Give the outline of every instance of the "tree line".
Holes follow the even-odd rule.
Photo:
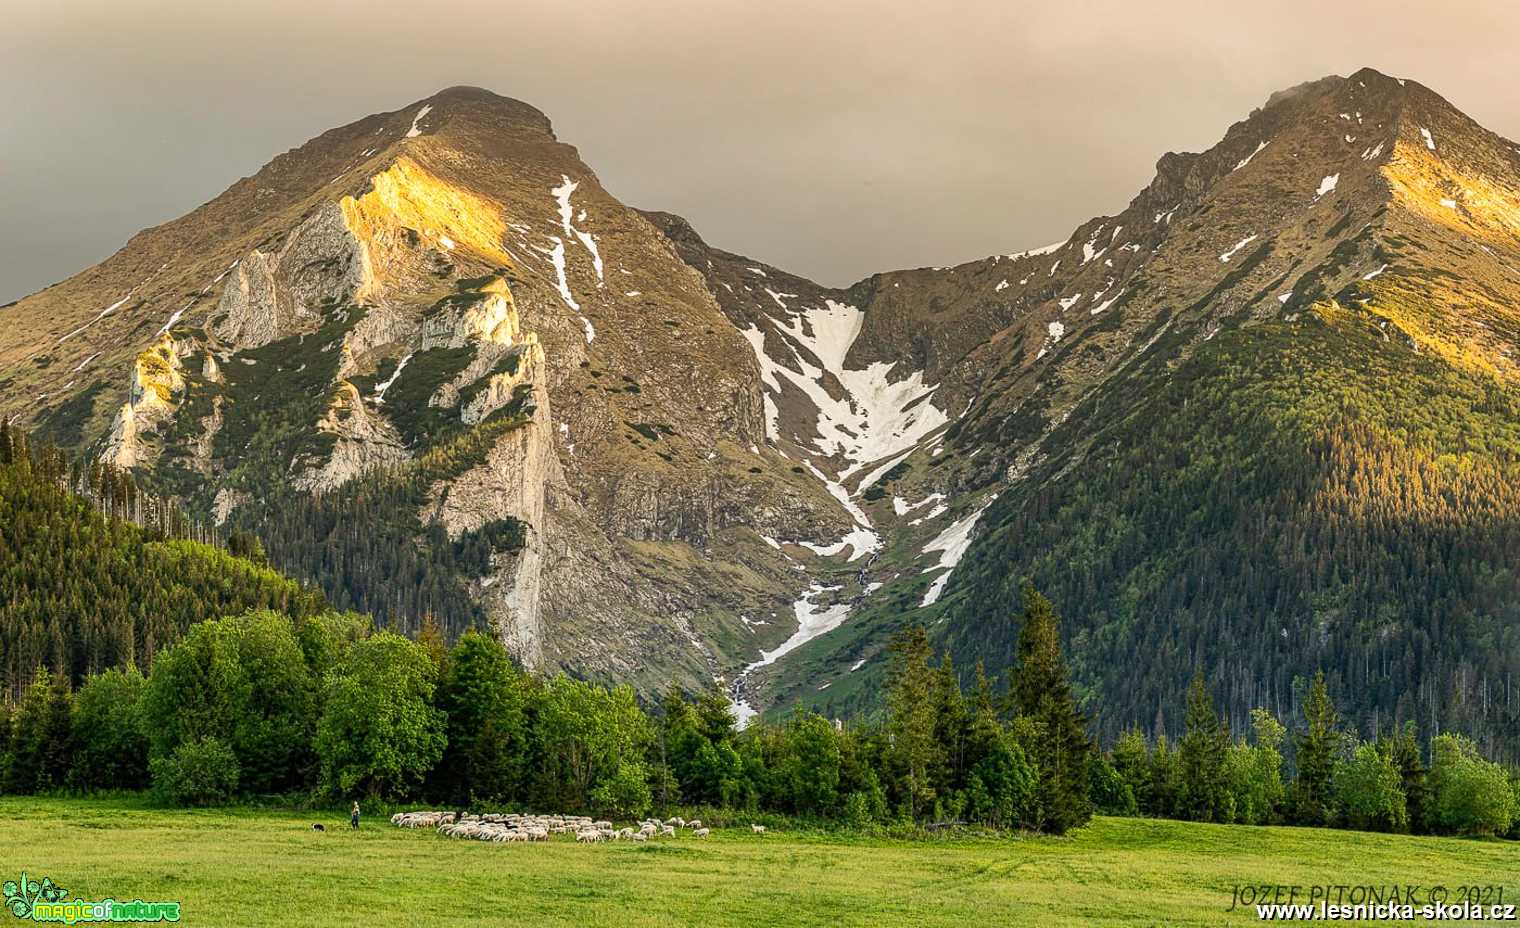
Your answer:
[[[1509,770],[1483,757],[1472,740],[1458,733],[1443,733],[1422,744],[1413,720],[1367,741],[1344,729],[1322,674],[1315,678],[1304,704],[1302,722],[1289,740],[1285,726],[1263,707],[1251,712],[1251,738],[1232,738],[1230,725],[1218,711],[1201,677],[1194,677],[1186,699],[1184,735],[1173,745],[1163,734],[1151,742],[1136,728],[1125,733],[1096,763],[1093,784],[1095,802],[1105,812],[1121,815],[1145,815],[1206,822],[1264,825],[1281,823],[1385,832],[1520,838],[1520,769]],[[1286,740],[1294,753],[1296,776],[1288,780],[1283,751]]]
[[[416,640],[375,628],[367,616],[329,611],[297,619],[268,609],[198,623],[178,642],[160,652],[146,676],[131,666],[90,674],[76,689],[66,674],[41,671],[0,721],[0,784],[7,793],[151,789],[166,802],[190,805],[220,803],[251,796],[302,796],[422,801],[458,807],[485,805],[633,817],[684,805],[857,825],[954,823],[1061,833],[1084,824],[1092,813],[1088,774],[1095,752],[1066,680],[1054,613],[1047,601],[1030,591],[1013,687],[999,696],[980,672],[970,693],[963,690],[948,656],[937,663],[924,630],[913,628],[894,641],[888,710],[880,721],[846,725],[806,711],[740,731],[722,690],[690,696],[674,690],[646,707],[629,686],[605,687],[566,676],[542,677],[520,670],[496,637],[470,630],[448,648],[437,626],[426,625]]]

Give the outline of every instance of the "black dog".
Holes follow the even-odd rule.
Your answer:
[[[325,828],[321,823],[317,823],[312,825],[312,830],[316,832],[325,832]]]

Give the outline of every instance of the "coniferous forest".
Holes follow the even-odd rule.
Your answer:
[[[1149,737],[1180,735],[1180,700],[1196,672],[1216,686],[1221,710],[1236,731],[1249,729],[1253,709],[1266,706],[1280,719],[1300,714],[1316,672],[1323,671],[1349,727],[1369,739],[1411,720],[1424,732],[1465,731],[1490,755],[1520,761],[1520,611],[1514,567],[1520,557],[1520,400],[1512,389],[1424,354],[1384,351],[1381,331],[1351,322],[1335,326],[1270,323],[1222,333],[1175,366],[1137,364],[1119,389],[1142,399],[1134,407],[1094,397],[1055,430],[1045,447],[1067,449],[998,498],[982,521],[989,527],[958,568],[944,642],[955,654],[1000,668],[1017,632],[1000,618],[1018,603],[1020,578],[1027,577],[1066,609],[1074,682],[1102,737],[1110,741],[1138,723]],[[1027,442],[1015,419],[996,435],[973,423],[975,441]]]

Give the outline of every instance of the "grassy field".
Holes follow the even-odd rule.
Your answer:
[[[1236,883],[1504,885],[1506,901],[1520,901],[1520,844],[1390,836],[1306,829],[1227,827],[1102,817],[1072,838],[976,838],[906,841],[716,830],[707,841],[686,837],[650,844],[577,845],[565,835],[548,844],[495,845],[448,839],[371,820],[356,834],[335,814],[252,811],[165,811],[131,801],[0,799],[0,858],[4,880],[50,877],[78,899],[179,900],[186,925],[440,926],[461,924],[602,926],[949,925],[1222,925],[1255,923],[1254,913],[1228,910]],[[322,835],[309,828],[321,820],[332,830]]]

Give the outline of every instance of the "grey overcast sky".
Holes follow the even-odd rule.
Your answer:
[[[1366,66],[1427,84],[1494,131],[1520,137],[1520,99],[1514,81],[1520,10],[1512,0],[1276,0],[1268,3],[1102,0],[928,2],[921,0],[265,0],[255,5],[207,0],[7,0],[0,30],[0,302],[40,288],[109,256],[135,231],[182,214],[316,133],[374,112],[394,110],[452,84],[475,84],[537,105],[624,203],[682,213],[712,243],[836,285],[891,268],[950,263],[1055,241],[1087,217],[1120,209],[1148,180],[1162,152],[1206,148],[1277,89]]]

